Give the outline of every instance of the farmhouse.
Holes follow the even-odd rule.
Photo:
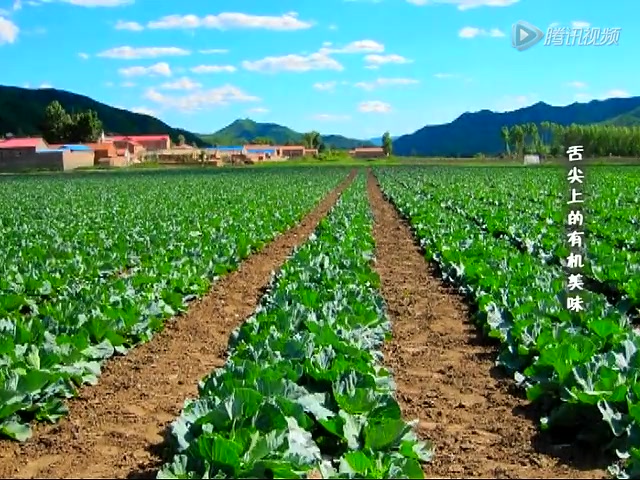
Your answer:
[[[103,134],[101,141],[103,142],[113,142],[117,148],[125,148],[125,145],[136,145],[143,148],[147,151],[154,151],[167,150],[171,148],[171,141],[169,135],[128,135],[106,136]]]
[[[276,147],[277,153],[278,156],[290,158],[301,157],[305,155],[305,147],[301,145],[296,145],[292,146],[280,146]]]
[[[0,171],[11,172],[16,172],[34,170],[62,170],[67,171],[82,167],[90,167],[94,165],[94,152],[89,148],[82,146],[62,146],[66,148],[52,148],[41,138],[12,138],[0,142]]]
[[[386,155],[382,147],[357,147],[349,152],[350,155],[355,158],[376,158],[385,157]]]

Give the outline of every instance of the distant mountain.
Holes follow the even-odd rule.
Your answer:
[[[210,134],[201,134],[200,136],[204,141],[213,145],[231,145],[251,142],[257,138],[268,138],[279,144],[294,143],[302,143],[304,134],[293,130],[285,126],[272,123],[259,123],[249,119],[238,119],[229,125],[214,133]],[[321,135],[325,144],[337,149],[349,149],[361,146],[371,146],[372,142],[365,140],[360,140],[332,134],[330,135]]]
[[[478,153],[483,153],[489,155],[502,153],[504,148],[500,133],[501,127],[532,122],[537,124],[547,121],[563,125],[578,124],[606,123],[616,125],[640,125],[640,97],[595,100],[588,103],[576,103],[566,106],[552,106],[542,102],[510,112],[499,113],[487,110],[463,114],[451,123],[440,125],[426,126],[411,134],[400,136],[393,143],[394,153],[398,155],[441,156],[472,156]]]
[[[186,130],[174,128],[152,116],[136,113],[104,104],[85,96],[62,90],[52,89],[30,89],[8,86],[0,86],[0,134],[12,133],[17,136],[27,135],[32,136],[41,134],[41,126],[45,110],[48,104],[56,100],[69,112],[90,109],[95,111],[103,124],[105,132],[119,134],[143,135],[148,134],[168,134],[175,143],[179,136],[183,135],[188,144],[195,144],[199,146],[207,146],[206,142],[196,135]]]

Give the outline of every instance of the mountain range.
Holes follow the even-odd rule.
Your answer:
[[[210,134],[201,134],[200,137],[209,144],[229,145],[252,142],[255,138],[267,138],[274,141],[277,144],[301,144],[303,141],[304,134],[293,130],[288,127],[270,123],[259,123],[249,119],[238,119],[229,125],[214,133]],[[321,134],[323,141],[327,146],[337,149],[351,149],[360,146],[373,146],[372,142],[368,140],[362,140],[350,138],[340,135],[332,134]]]
[[[537,123],[548,121],[563,125],[601,123],[621,126],[640,125],[640,97],[594,100],[588,103],[576,103],[561,107],[539,102],[533,105],[509,112],[499,113],[487,110],[463,114],[450,123],[439,125],[427,125],[412,133],[393,138],[394,153],[398,155],[439,156],[472,156],[478,153],[490,155],[501,153],[504,149],[500,133],[501,127],[532,122]],[[258,137],[268,138],[277,143],[300,143],[304,135],[285,126],[271,123],[259,123],[249,119],[239,119],[212,134],[198,134],[170,126],[155,117],[110,106],[85,96],[57,89],[29,89],[0,85],[0,134],[12,133],[17,136],[39,134],[46,106],[55,99],[69,112],[93,109],[102,121],[106,133],[133,134],[169,134],[174,142],[182,134],[187,143],[201,146],[247,143]],[[322,136],[325,144],[337,149],[348,149],[360,146],[381,145],[381,138],[362,140],[334,134]]]
[[[501,127],[532,122],[537,124],[546,121],[563,125],[605,123],[621,126],[636,125],[640,124],[640,96],[627,98],[614,98],[603,100],[594,100],[588,103],[576,103],[561,107],[539,102],[533,105],[508,112],[498,113],[488,110],[483,110],[472,113],[464,113],[451,123],[440,125],[426,126],[411,134],[400,136],[393,143],[394,153],[398,155],[433,156],[455,156],[466,157],[481,153],[489,155],[499,154],[505,150],[500,133]]]

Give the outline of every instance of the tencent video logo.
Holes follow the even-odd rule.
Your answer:
[[[539,28],[525,21],[520,21],[512,25],[512,46],[519,51],[523,51],[529,49],[545,38],[544,46],[614,46],[619,45],[621,28],[617,27],[606,27],[608,28],[594,27],[586,22],[572,22],[572,27],[562,26],[556,23],[549,26],[545,35]]]
[[[519,51],[523,51],[528,49],[535,45],[542,40],[545,35],[542,31],[533,25],[525,21],[520,21],[512,25],[512,46]]]

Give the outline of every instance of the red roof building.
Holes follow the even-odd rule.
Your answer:
[[[48,149],[49,147],[45,141],[40,137],[35,137],[31,138],[11,138],[3,140],[0,140],[0,148],[7,149],[27,148],[40,149]]]

